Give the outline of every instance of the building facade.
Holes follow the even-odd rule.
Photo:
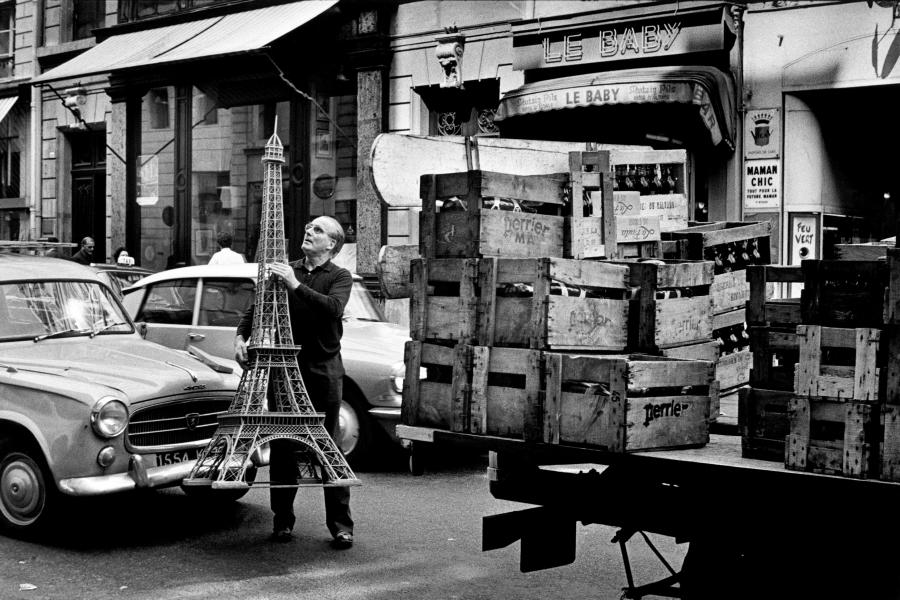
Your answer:
[[[697,220],[772,220],[776,258],[789,264],[808,257],[828,257],[833,243],[879,239],[894,234],[897,187],[893,173],[898,124],[891,111],[898,97],[898,2],[664,2],[420,1],[383,3],[338,1],[154,0],[6,0],[0,6],[0,238],[75,241],[92,234],[105,258],[121,246],[152,270],[209,260],[218,231],[232,231],[236,249],[252,260],[257,236],[260,189],[259,151],[274,127],[286,142],[285,191],[288,231],[300,231],[308,218],[329,213],[345,224],[357,272],[372,275],[381,244],[418,241],[416,206],[387,206],[379,199],[368,172],[371,143],[381,131],[425,135],[483,135],[684,150],[689,157],[683,183],[690,199],[690,218]],[[298,254],[300,239],[292,235],[291,254]]]

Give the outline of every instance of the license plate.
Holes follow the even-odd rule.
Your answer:
[[[197,459],[199,454],[200,449],[188,449],[190,450],[169,452],[156,454],[156,465],[161,466],[170,465]]]

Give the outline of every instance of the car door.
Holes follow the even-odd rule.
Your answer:
[[[211,355],[234,359],[233,345],[237,327],[242,316],[254,299],[255,288],[253,279],[233,277],[229,278],[202,278],[196,323],[188,334],[188,343]]]
[[[146,323],[146,339],[171,348],[187,349],[189,335],[193,333],[194,314],[198,298],[197,290],[198,280],[193,277],[161,281],[147,286],[141,306],[133,320]]]

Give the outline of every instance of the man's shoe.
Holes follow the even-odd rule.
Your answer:
[[[270,537],[270,541],[283,543],[288,542],[293,538],[292,533],[290,528],[282,528],[280,529],[274,530]]]
[[[351,533],[342,531],[337,533],[332,541],[332,547],[336,549],[346,549],[352,547],[353,543],[353,536]]]

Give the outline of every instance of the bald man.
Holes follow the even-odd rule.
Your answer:
[[[93,261],[95,245],[94,239],[90,237],[84,237],[80,244],[80,248],[77,253],[72,256],[70,260],[85,265],[90,265]]]

